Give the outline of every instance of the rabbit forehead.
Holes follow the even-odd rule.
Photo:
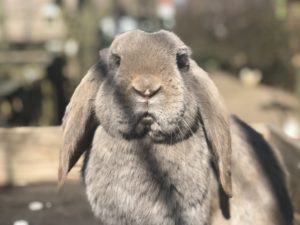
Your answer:
[[[155,55],[157,57],[160,55],[164,55],[175,54],[183,49],[188,49],[184,43],[182,42],[180,38],[171,32],[163,30],[159,31],[160,32],[149,33],[139,30],[134,30],[118,35],[112,43],[110,49],[112,53],[118,54],[124,57],[132,55],[138,55],[139,57]]]

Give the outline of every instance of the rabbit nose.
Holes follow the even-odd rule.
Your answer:
[[[135,92],[139,95],[145,98],[150,98],[157,94],[160,91],[161,87],[162,86],[157,85],[157,86],[149,88],[141,88],[134,86],[132,87]]]

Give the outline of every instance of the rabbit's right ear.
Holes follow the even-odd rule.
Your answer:
[[[67,107],[63,120],[62,128],[63,130],[63,143],[60,152],[59,166],[58,177],[59,187],[61,186],[66,178],[68,173],[72,168],[81,156],[88,148],[92,141],[94,133],[99,123],[95,117],[94,112],[94,101],[100,85],[106,73],[106,66],[107,50],[105,49],[100,52],[100,61],[89,70],[76,89]]]
[[[213,155],[214,162],[217,169],[218,174],[220,183],[224,191],[228,197],[232,197],[231,167],[231,139],[230,130],[227,111],[220,96],[216,87],[206,72],[199,68],[197,64],[193,61],[191,61],[191,69],[195,79],[194,86],[195,84],[195,90],[197,94],[197,99],[199,103],[199,109],[204,127],[207,139],[210,145]]]

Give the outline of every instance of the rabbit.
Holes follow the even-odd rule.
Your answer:
[[[68,173],[79,159],[81,155],[85,153],[84,165],[82,169],[87,196],[93,212],[101,225],[176,225],[241,224],[251,225],[270,224],[292,224],[293,218],[292,209],[285,182],[284,173],[272,149],[259,134],[238,118],[228,114],[218,90],[206,72],[199,67],[191,57],[191,51],[178,36],[171,32],[163,30],[149,34],[138,29],[120,34],[114,39],[109,48],[101,50],[99,62],[90,69],[74,92],[63,119],[63,142],[60,154],[58,179],[60,187],[64,182]]]

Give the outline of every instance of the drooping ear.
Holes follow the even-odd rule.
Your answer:
[[[76,89],[66,109],[62,124],[63,136],[63,143],[60,152],[58,176],[59,188],[63,184],[69,172],[81,156],[88,148],[92,141],[95,130],[99,123],[95,117],[94,110],[94,102],[97,92],[106,72],[106,61],[107,49],[100,51],[100,61],[90,69],[86,75],[85,75]]]
[[[228,197],[232,197],[231,167],[231,139],[230,130],[228,122],[229,118],[222,99],[219,95],[218,91],[216,87],[206,72],[199,68],[197,64],[193,60],[191,63],[191,71],[196,80],[195,87],[197,94],[199,109],[204,127],[207,139],[213,154],[214,158],[213,160],[218,171],[219,180],[224,191]]]

